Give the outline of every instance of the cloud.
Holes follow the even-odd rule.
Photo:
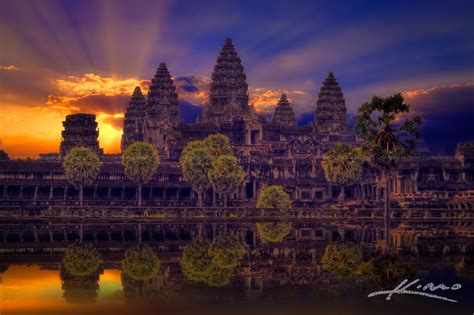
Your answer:
[[[14,65],[10,65],[8,66],[0,66],[0,70],[7,71],[19,71],[22,69]]]
[[[282,94],[286,94],[291,104],[295,106],[295,101],[298,102],[308,97],[304,91],[296,90],[279,89],[261,88],[250,88],[249,90],[250,98],[249,103],[254,105],[258,112],[273,112],[274,108],[277,104],[280,99]]]
[[[444,154],[452,154],[457,143],[463,141],[474,141],[474,99],[474,83],[467,83],[465,84],[456,84],[444,86],[436,86],[431,88],[406,91],[403,94],[408,104],[411,104],[411,114],[421,116],[423,120],[422,128],[422,134],[433,153]]]
[[[195,105],[202,105],[208,101],[209,96],[210,78],[203,76],[180,76],[175,79],[176,89],[177,87],[178,96],[180,99]]]

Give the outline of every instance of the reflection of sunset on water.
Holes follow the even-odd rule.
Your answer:
[[[57,310],[78,307],[74,305],[68,305],[63,297],[63,291],[61,288],[61,282],[59,274],[59,270],[45,270],[37,265],[28,266],[24,265],[11,265],[7,271],[0,275],[0,311],[31,310]],[[120,270],[113,270],[107,269],[100,275],[99,286],[99,295],[95,304],[99,304],[103,303],[108,304],[123,303],[123,298],[120,274]]]

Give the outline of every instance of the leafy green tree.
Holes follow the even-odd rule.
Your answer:
[[[147,280],[153,277],[158,271],[160,267],[160,262],[153,249],[147,245],[140,245],[129,248],[125,253],[125,257],[122,261],[122,270],[130,277],[135,280]]]
[[[361,273],[366,279],[369,285],[379,288],[383,288],[390,287],[398,283],[403,279],[408,278],[414,275],[414,269],[401,263],[396,253],[388,252],[370,259],[368,262],[362,264],[361,269]]]
[[[363,262],[362,257],[362,252],[360,247],[355,244],[349,243],[338,243],[334,244],[330,244],[326,247],[325,252],[322,258],[322,263],[323,269],[329,272],[337,278],[341,279],[350,278],[357,275]]]
[[[360,180],[362,173],[363,158],[362,157],[359,149],[347,144],[338,143],[332,148],[323,154],[323,159],[321,165],[325,172],[325,176],[327,181],[336,185],[339,185],[341,189],[339,196],[339,202],[344,202],[344,188],[355,183]]]
[[[239,243],[237,239],[229,235],[220,235],[211,243],[200,238],[196,239],[189,245],[184,248],[180,263],[181,269],[186,278],[193,281],[203,282],[211,286],[224,286],[228,284],[235,269],[238,265],[245,253],[245,248]]]
[[[230,235],[218,235],[215,239],[210,246],[208,252],[210,257],[212,257],[212,264],[221,268],[233,268],[238,266],[239,262],[243,257],[245,253],[245,249],[236,238]]]
[[[384,195],[385,203],[384,209],[385,225],[385,246],[388,251],[390,247],[390,182],[398,160],[411,154],[415,148],[415,140],[419,135],[419,127],[421,123],[421,117],[408,118],[402,121],[403,117],[409,113],[410,105],[406,104],[401,94],[396,94],[392,96],[384,98],[374,96],[370,102],[362,104],[358,110],[358,114],[356,124],[356,130],[366,141],[362,148],[364,154],[372,166],[376,167],[381,172],[385,185],[385,191]]]
[[[203,202],[203,193],[210,185],[208,174],[211,169],[211,163],[212,159],[208,151],[205,146],[201,147],[194,143],[192,148],[186,148],[185,153],[181,155],[180,162],[181,167],[183,172],[183,178],[191,184],[198,195],[198,205],[202,208]]]
[[[208,252],[210,243],[200,238],[198,238],[189,245],[184,248],[182,256],[180,260],[180,265],[183,272],[188,279],[195,281],[200,281],[204,280],[209,273],[211,269],[212,259]]]
[[[222,287],[228,285],[230,281],[235,268],[231,267],[227,268],[223,268],[219,266],[215,265],[212,265],[210,271],[203,280],[207,285],[215,287]]]
[[[70,150],[68,154],[64,157],[63,166],[65,175],[68,181],[77,188],[79,188],[79,192],[80,206],[83,207],[83,189],[84,185],[90,185],[96,179],[100,172],[100,161],[98,157],[91,149],[84,147],[77,147]]]
[[[236,157],[228,155],[222,155],[214,159],[211,163],[211,169],[208,174],[209,179],[211,184],[216,192],[224,196],[224,203],[227,207],[227,199],[229,195],[236,191],[244,179],[245,173],[241,166],[239,165]]]
[[[292,227],[291,223],[283,222],[271,222],[267,223],[257,223],[256,225],[258,234],[263,242],[278,243],[283,241],[285,237],[291,233]]]
[[[138,185],[138,206],[141,206],[142,202],[142,186],[151,180],[157,169],[160,163],[160,158],[156,149],[151,144],[144,142],[134,142],[122,153],[122,163],[126,177]]]
[[[212,157],[214,159],[222,155],[233,155],[233,151],[230,142],[229,138],[227,136],[220,134],[212,134],[205,138],[203,141],[208,150],[209,153]]]
[[[265,188],[261,191],[258,197],[257,202],[257,208],[276,208],[280,209],[291,208],[292,204],[291,198],[290,198],[289,194],[284,191],[282,186],[277,185],[273,185]]]
[[[91,244],[87,244],[76,242],[71,245],[66,249],[63,260],[63,264],[65,268],[71,275],[78,276],[87,276],[92,274],[97,271],[100,264],[100,255],[96,248],[94,248]]]
[[[257,202],[257,208],[269,208],[286,209],[291,208],[292,204],[289,194],[285,192],[281,186],[274,185],[265,188],[259,194]],[[270,242],[274,243],[283,241],[284,238],[291,233],[292,225],[290,222],[269,222],[265,223],[257,223],[256,226],[258,235],[263,242]]]

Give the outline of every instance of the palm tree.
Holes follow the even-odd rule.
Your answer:
[[[415,147],[415,138],[419,137],[419,127],[421,123],[421,118],[417,116],[410,119],[408,118],[401,123],[402,116],[409,113],[410,105],[406,104],[401,94],[396,94],[392,96],[384,98],[374,96],[370,102],[362,104],[358,110],[356,130],[366,141],[362,148],[370,164],[379,170],[382,175],[385,186],[384,198],[385,236],[385,247],[387,251],[390,246],[390,182],[398,160],[403,157],[409,156],[413,151]]]
[[[94,153],[91,149],[84,147],[78,147],[71,149],[65,157],[63,163],[64,172],[68,181],[77,188],[79,188],[79,192],[80,206],[83,207],[83,186],[91,184],[96,179],[100,172],[100,161],[96,153]]]
[[[215,191],[220,194],[224,195],[224,206],[227,207],[227,197],[231,194],[236,191],[244,179],[245,173],[240,165],[239,165],[236,157],[228,155],[222,155],[212,161],[211,164],[211,169],[208,174],[209,179]]]
[[[144,142],[135,142],[129,146],[122,155],[122,165],[124,166],[125,176],[138,185],[138,206],[141,206],[142,202],[142,186],[151,180],[157,169],[160,163],[160,158],[156,149],[151,144]]]
[[[203,194],[210,184],[208,174],[211,169],[211,163],[212,159],[203,142],[197,142],[195,141],[188,144],[182,154],[181,153],[180,163],[183,173],[183,178],[192,185],[194,190],[198,195],[198,206],[203,207]]]
[[[362,170],[363,160],[359,150],[351,145],[339,143],[323,154],[323,159],[321,165],[325,172],[326,181],[340,186],[341,190],[338,199],[341,204],[344,200],[344,188],[357,182],[360,178],[362,174]]]

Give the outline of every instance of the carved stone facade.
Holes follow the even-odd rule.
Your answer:
[[[123,138],[122,136],[121,148],[123,152],[130,144],[136,141],[144,141],[145,122],[146,100],[141,91],[140,87],[136,87],[134,91],[131,99],[127,108],[124,119]]]
[[[62,132],[62,138],[60,146],[60,154],[63,158],[73,147],[88,147],[99,155],[103,155],[103,151],[99,148],[98,135],[99,137],[98,125],[96,121],[96,116],[93,114],[74,114],[70,115],[67,115],[65,121],[63,121],[64,130]]]
[[[248,103],[249,99],[248,92],[248,85],[246,81],[246,75],[240,58],[234,48],[232,41],[229,37],[225,42],[219,55],[217,58],[212,75],[212,79],[210,88],[209,103],[205,110],[203,121],[218,123],[231,121],[237,119],[240,115],[249,113],[249,108]],[[229,112],[233,113],[234,117],[229,117]]]
[[[295,127],[296,125],[296,120],[294,112],[287,98],[286,94],[282,94],[282,95],[276,107],[272,118],[272,122],[284,126]]]
[[[324,82],[320,90],[316,106],[315,117],[315,124],[318,132],[324,134],[342,134],[346,133],[347,127],[347,111],[343,94],[341,89],[332,72],[330,72]]]
[[[152,180],[143,187],[143,204],[149,206],[183,206],[196,204],[191,185],[184,181],[179,163],[180,154],[187,142],[218,133],[228,136],[233,144],[234,151],[247,175],[239,188],[228,200],[231,205],[253,205],[261,188],[267,185],[282,185],[291,196],[295,207],[318,207],[335,199],[340,188],[330,185],[326,180],[321,166],[322,154],[337,143],[345,143],[357,146],[362,142],[353,132],[346,130],[346,109],[343,94],[332,72],[328,75],[321,88],[316,107],[316,125],[297,126],[291,106],[283,94],[271,122],[258,115],[252,105],[248,105],[248,87],[243,67],[231,41],[227,39],[214,67],[209,102],[202,120],[196,123],[187,124],[180,121],[178,95],[172,78],[165,64],[160,64],[153,79],[146,102],[139,88],[135,90],[125,115],[122,149],[134,141],[141,140],[154,144],[160,150],[161,164]],[[464,192],[469,193],[474,189],[474,144],[461,144],[458,148],[455,156],[443,157],[429,155],[425,151],[422,155],[401,161],[391,184],[391,192],[402,200],[406,198],[443,198],[444,194]],[[32,161],[12,160],[0,161],[0,204],[14,206],[21,204],[48,205],[70,205],[77,202],[77,191],[65,181],[60,160],[51,155],[42,155],[41,159]],[[102,155],[102,170],[95,184],[84,188],[85,200],[90,204],[133,205],[136,197],[135,185],[127,180],[124,174],[119,155]],[[88,146],[100,154],[97,125],[94,115],[78,114],[65,117],[61,156],[74,146]],[[377,171],[367,167],[360,182],[346,189],[346,200],[361,199],[367,202],[379,202],[384,194],[384,189]],[[204,197],[205,204],[212,205],[213,191],[209,188]]]

